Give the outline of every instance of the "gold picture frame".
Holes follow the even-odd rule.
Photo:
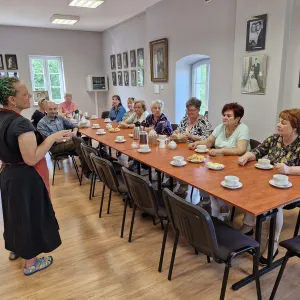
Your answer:
[[[151,81],[154,82],[167,82],[169,73],[168,72],[169,68],[168,63],[168,39],[166,38],[165,38],[149,42],[150,48],[150,61],[151,77]]]

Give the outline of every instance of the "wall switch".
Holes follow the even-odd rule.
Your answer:
[[[159,94],[160,93],[159,86],[160,85],[154,85],[154,94]]]

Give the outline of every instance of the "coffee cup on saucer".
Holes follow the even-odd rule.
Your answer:
[[[117,136],[116,139],[117,142],[123,142],[124,140],[124,136]]]
[[[132,142],[131,147],[133,148],[137,148],[138,146],[139,145],[135,142]]]
[[[207,149],[206,145],[197,145],[197,151],[200,152],[206,152],[207,150]]]
[[[229,187],[237,187],[239,184],[239,178],[236,176],[225,176],[224,181],[225,181],[225,185]]]
[[[104,122],[111,122],[110,118],[105,118]]]
[[[104,134],[105,133],[104,129],[99,129],[95,132],[98,134]]]
[[[184,162],[184,157],[182,156],[174,156],[173,159],[173,161],[176,166],[182,166]]]
[[[261,167],[266,168],[270,166],[270,160],[268,159],[259,159],[258,162],[258,166]]]
[[[147,145],[140,145],[140,150],[141,152],[145,152],[149,151],[150,147],[149,149],[149,145],[145,144]]]
[[[273,175],[273,180],[275,185],[282,186],[287,186],[289,183],[289,177],[285,175],[280,174],[277,174]]]
[[[107,130],[108,129],[111,129],[112,127],[112,125],[110,123],[106,125]]]
[[[91,119],[97,119],[97,115],[93,115],[92,114]]]
[[[100,125],[98,124],[94,124],[93,123],[92,128],[100,128]]]

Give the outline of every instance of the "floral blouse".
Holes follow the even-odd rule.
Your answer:
[[[171,126],[170,122],[164,114],[161,114],[161,115],[158,120],[155,120],[154,115],[152,114],[150,114],[142,123],[141,125],[145,127],[154,127],[154,130],[159,134],[166,135],[170,136],[173,132],[172,126]]]
[[[300,166],[300,137],[298,136],[293,143],[287,146],[283,145],[283,138],[276,133],[268,138],[261,144],[251,151],[256,157],[257,160],[267,155],[271,162],[271,164],[279,163],[283,163],[289,166]]]
[[[178,127],[178,129],[180,132],[181,133],[185,133],[187,132],[191,134],[199,137],[203,140],[208,138],[210,135],[212,131],[212,127],[210,122],[209,122],[207,118],[201,116],[193,127],[188,130],[188,118],[189,117],[185,116],[180,123]]]

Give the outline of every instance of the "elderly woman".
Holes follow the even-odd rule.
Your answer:
[[[122,119],[122,121],[126,121],[134,112],[134,104],[135,98],[131,97],[129,98],[128,98],[127,102],[127,106],[129,110],[130,111],[127,111],[124,115]]]
[[[58,111],[60,115],[71,117],[74,112],[78,109],[76,103],[72,101],[72,93],[68,92],[66,93],[65,94],[65,101],[59,105],[59,111]]]
[[[34,112],[31,118],[32,124],[35,126],[33,127],[37,127],[38,122],[46,115],[46,110],[47,100],[45,99],[41,99],[38,103],[39,109]]]
[[[43,140],[42,136],[38,133],[29,120],[20,115],[22,110],[29,108],[31,95],[23,82],[16,78],[1,78],[0,83],[0,104],[4,106],[0,111],[0,158],[2,165],[0,180],[4,227],[4,234],[5,248],[10,251],[9,260],[15,260],[20,257],[25,259],[24,270],[25,275],[31,275],[50,266],[53,261],[52,256],[37,258],[38,254],[51,252],[61,245],[61,241],[58,230],[58,225],[50,199],[49,174],[45,156],[53,144],[70,140],[71,136],[68,131],[61,131],[53,134]]]
[[[250,161],[257,160],[266,156],[267,156],[271,163],[279,173],[289,175],[300,175],[300,136],[299,138],[300,130],[300,109],[291,109],[282,111],[279,116],[280,119],[277,125],[277,133],[269,137],[261,144],[256,148],[250,152],[248,152],[238,159],[238,163],[243,166]],[[278,210],[276,221],[274,250],[273,259],[278,255],[278,243],[283,224],[283,215],[282,206]],[[241,231],[247,234],[252,234],[255,221],[255,217],[249,214],[246,214],[244,220],[244,224]],[[260,260],[260,264],[266,265],[267,261],[265,257],[267,256],[267,250],[261,257]]]
[[[112,98],[112,106],[109,112],[109,116],[110,120],[116,122],[120,122],[123,118],[124,114],[125,116],[126,111],[122,104],[120,96],[116,95],[115,94]]]
[[[154,100],[151,104],[151,110],[152,114],[148,115],[146,119],[142,122],[142,126],[145,126],[147,131],[148,130],[154,129],[158,134],[170,136],[173,132],[173,130],[169,120],[167,118],[162,112],[162,111],[164,107],[164,102],[160,100]]]
[[[205,145],[209,148],[214,148],[209,151],[209,155],[213,156],[222,155],[243,155],[245,152],[250,150],[250,136],[249,129],[246,125],[241,123],[241,120],[244,115],[244,108],[240,105],[236,103],[229,103],[224,106],[222,110],[223,123],[217,126],[211,135],[205,140],[192,143],[189,146],[190,149],[195,149],[199,145]],[[215,199],[213,196],[210,196],[212,211],[212,215],[221,219],[229,215],[229,208],[223,201]],[[204,200],[201,204],[202,205],[208,204],[209,200],[207,194],[202,193]]]
[[[134,128],[136,122],[138,122],[142,123],[146,118],[149,114],[146,110],[147,108],[145,101],[141,100],[136,100],[134,103],[134,112],[127,120],[120,123],[119,126],[121,128]]]

